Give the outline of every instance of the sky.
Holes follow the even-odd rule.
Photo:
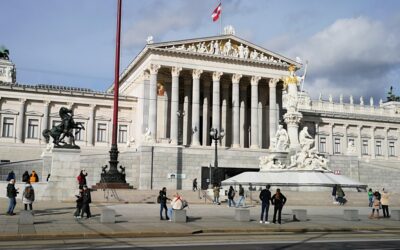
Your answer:
[[[400,1],[392,0],[222,0],[222,26],[231,25],[235,28],[237,36],[282,55],[292,58],[300,57],[304,62],[308,60],[308,68],[304,88],[315,100],[321,92],[325,100],[331,93],[336,101],[341,93],[346,103],[350,94],[357,101],[361,95],[367,101],[371,95],[377,104],[380,97],[385,101],[389,87],[393,85],[395,94],[400,94]],[[25,84],[53,84],[88,88],[104,91],[112,84],[114,75],[116,16],[117,0],[2,0],[0,4],[1,16],[0,45],[6,46],[10,51],[10,57],[17,68],[17,82]],[[220,31],[220,23],[212,23],[211,13],[218,4],[218,0],[123,0],[122,13],[121,56],[121,72],[145,46],[147,37],[152,34],[155,42],[160,42],[218,35]]]

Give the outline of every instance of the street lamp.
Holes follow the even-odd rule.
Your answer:
[[[185,111],[178,110],[176,113],[177,116],[179,120],[178,131],[178,145],[181,144],[183,144],[182,127],[180,120],[185,116]]]
[[[218,142],[224,137],[225,133],[223,129],[219,132],[217,128],[211,128],[210,133],[211,139],[214,140],[215,144],[215,151],[214,166],[215,170],[213,171],[218,171],[218,158],[217,154]],[[215,178],[214,179],[217,184],[219,184],[219,178],[218,173],[213,173],[215,174]]]

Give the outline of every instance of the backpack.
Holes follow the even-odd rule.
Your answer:
[[[80,184],[82,181],[82,176],[80,175],[78,175],[77,178],[78,183]]]
[[[160,194],[157,198],[157,203],[161,203],[161,197]]]
[[[29,187],[29,186],[25,188],[24,197],[29,200],[31,199],[33,195],[33,191],[31,187]]]

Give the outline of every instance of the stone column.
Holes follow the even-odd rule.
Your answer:
[[[389,151],[388,136],[388,132],[389,128],[386,127],[384,128],[385,132],[385,136],[384,141],[383,152],[385,159],[388,159],[389,158],[388,149]]]
[[[87,142],[89,146],[94,146],[94,141],[95,135],[94,137],[95,131],[95,114],[96,104],[91,104],[89,107],[90,109],[88,125],[86,129],[87,133]]]
[[[200,81],[200,77],[203,71],[199,69],[195,69],[192,73],[193,78],[192,101],[192,141],[191,145],[194,146],[199,146],[200,144],[200,136],[199,138],[200,130]]]
[[[258,84],[261,77],[257,76],[252,76],[251,81],[251,144],[250,148],[259,148],[258,137]]]
[[[222,95],[221,114],[221,130],[223,130],[226,132],[228,132],[228,114],[227,110],[228,96],[228,90],[229,86],[226,84],[222,84]],[[228,146],[226,145],[227,139],[227,133],[225,133],[225,135],[221,140],[221,145],[224,146]]]
[[[343,149],[341,153],[344,154],[346,154],[347,153],[348,141],[347,133],[347,129],[349,126],[350,125],[346,124],[344,126],[344,138]]]
[[[149,123],[150,137],[154,142],[157,137],[156,138],[157,124],[157,78],[158,70],[159,70],[161,66],[156,64],[150,64],[149,71],[150,69],[150,73],[149,100]]]
[[[143,90],[142,95],[143,99],[141,100],[142,102],[142,118],[141,116],[142,121],[142,125],[140,133],[137,135],[140,137],[144,134],[149,127],[149,103],[150,75],[148,71],[144,71],[143,74]]]
[[[331,123],[329,125],[329,141],[330,141],[328,145],[328,151],[332,156],[334,153],[334,144],[333,129],[334,125],[335,124]]]
[[[211,103],[210,100],[210,90],[211,82],[209,79],[205,79],[203,83],[204,86],[203,91],[204,95],[203,96],[203,126],[202,131],[203,129],[202,138],[202,144],[203,146],[207,146],[209,143],[208,144],[209,138],[210,125],[209,122],[209,104]]]
[[[43,104],[44,104],[43,109],[44,107],[43,113],[43,117],[41,126],[41,130],[40,132],[44,130],[49,128],[48,124],[49,122],[49,109],[50,101],[46,100]],[[46,144],[45,139],[42,134],[42,140],[43,144]]]
[[[270,79],[269,82],[269,131],[269,136],[270,142],[269,140],[269,145],[272,145],[272,140],[275,136],[277,129],[278,124],[277,117],[278,116],[277,112],[276,93],[276,89],[277,83],[280,79]]]
[[[221,72],[213,72],[213,91],[212,110],[212,128],[216,128],[220,133],[220,79],[223,73]]]
[[[20,103],[19,112],[17,120],[17,131],[16,138],[18,143],[23,143],[24,139],[24,127],[25,113],[25,109],[26,99],[20,99]]]
[[[371,127],[371,158],[374,159],[376,158],[375,151],[375,127]]]
[[[241,91],[242,95],[240,95],[240,115],[239,120],[240,128],[240,147],[243,148],[245,147],[245,142],[248,132],[246,126],[246,122],[247,106],[246,102],[247,96],[247,86],[245,85],[241,85],[240,88],[240,93]]]
[[[315,122],[315,138],[314,136],[315,143],[315,147],[319,153],[319,143],[320,145],[319,138],[319,123],[317,122]]]
[[[232,132],[233,130],[232,139],[232,147],[235,148],[239,148],[240,146],[240,112],[239,101],[240,103],[239,96],[239,83],[242,76],[242,75],[238,74],[234,74],[232,77],[232,111],[233,123]]]
[[[363,143],[361,135],[362,126],[360,124],[358,127],[358,134],[359,142],[358,155],[361,159],[362,155],[362,151]]]
[[[176,145],[178,141],[178,130],[179,118],[177,114],[177,113],[179,109],[179,75],[182,69],[181,67],[172,67],[171,72],[172,77],[171,98],[171,119],[170,134],[171,144],[172,144]]]
[[[190,143],[192,131],[191,131],[189,123],[190,123],[190,115],[189,108],[191,92],[191,79],[189,78],[184,78],[184,93],[183,110],[184,114],[183,119],[183,130],[182,128],[183,134],[183,145],[189,145]]]

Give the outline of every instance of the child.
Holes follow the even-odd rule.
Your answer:
[[[373,205],[373,193],[371,187],[368,191],[369,206],[370,207],[374,206]]]
[[[80,194],[76,195],[77,200],[76,201],[76,210],[74,214],[74,217],[77,218],[81,218],[81,216],[80,216],[83,204],[83,197],[82,192],[83,194],[83,189],[79,189],[79,193]]]

